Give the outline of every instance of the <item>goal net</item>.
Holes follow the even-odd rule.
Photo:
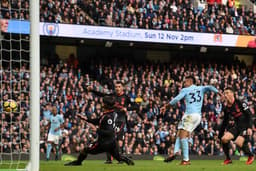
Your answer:
[[[0,26],[1,30],[0,35],[0,170],[27,170],[31,154],[30,146],[31,148],[31,124],[30,118],[31,99],[30,101],[31,94],[30,89],[31,85],[30,80],[31,76],[30,67],[30,38],[31,40],[29,25],[29,0],[0,0]],[[17,108],[12,105],[8,111],[4,105],[9,100],[13,100],[17,106]]]

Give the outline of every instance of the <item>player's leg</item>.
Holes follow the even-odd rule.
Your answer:
[[[65,166],[75,166],[82,165],[83,160],[85,160],[86,159],[88,154],[96,154],[104,152],[105,147],[103,147],[97,142],[93,144],[92,143],[91,147],[85,147],[80,153],[77,159],[78,160],[75,160],[71,162],[65,164]]]
[[[180,150],[180,145],[181,147],[180,142],[180,130],[178,130],[177,135],[175,142],[174,151],[174,155],[177,155],[178,154]]]
[[[112,155],[108,152],[106,153],[107,159],[104,163],[107,164],[112,164],[113,163],[112,160],[113,160]],[[124,139],[124,131],[122,130],[117,137],[117,141],[120,141],[118,140],[123,141]],[[122,149],[120,147],[118,143],[118,145],[120,153]],[[120,165],[122,162],[123,161],[119,161]]]
[[[106,152],[106,156],[107,158],[105,162],[103,163],[108,164],[112,164],[113,163],[112,160],[113,160],[112,155],[108,152]]]
[[[125,138],[124,134],[124,130],[122,130],[119,134],[117,138],[118,148],[120,154],[124,154],[124,151],[122,147],[123,147],[123,144],[125,139],[124,136]],[[123,164],[123,161],[119,161],[118,164]]]
[[[80,153],[77,159],[77,160],[72,161],[63,165],[68,166],[77,166],[82,165],[83,160],[85,160],[87,158],[88,152],[87,153],[88,150],[86,146]]]
[[[52,146],[53,142],[49,141],[47,141],[47,144],[46,157],[47,162],[50,158],[50,154],[52,149]]]
[[[116,143],[118,142],[113,142],[110,147],[111,148],[107,148],[110,149],[109,152],[118,162],[124,162],[128,165],[134,165],[134,162],[132,161],[133,160],[125,156],[120,154],[120,149],[118,144]]]
[[[61,137],[56,135],[55,138],[54,144],[56,152],[55,160],[58,160],[59,159],[59,155],[60,147],[59,149],[60,145],[60,139]]]
[[[53,135],[49,133],[48,135],[47,144],[46,156],[46,160],[49,160],[50,158],[50,154],[52,149],[52,145],[54,141],[54,135]]]
[[[184,165],[190,164],[189,161],[189,144],[188,142],[189,132],[185,130],[180,130],[180,136],[181,146],[183,159],[181,164]]]
[[[182,129],[180,131],[180,137],[181,147],[182,151],[183,159],[181,163],[181,165],[190,165],[189,152],[189,140],[190,135],[199,124],[201,120],[201,115],[196,113],[194,114],[184,115],[183,120]]]
[[[177,133],[174,147],[174,151],[172,155],[171,153],[164,161],[165,162],[170,162],[174,160],[178,154],[181,148],[180,134],[180,130],[183,129],[184,119],[184,115],[181,120],[178,124],[178,129]]]
[[[248,165],[252,164],[254,160],[254,156],[252,152],[251,152],[249,148],[248,143],[247,137],[239,136],[238,136],[235,141],[236,144],[243,150],[244,154],[248,156],[248,160],[246,162],[247,166]]]
[[[180,150],[180,139],[179,135],[180,131],[178,130],[175,142],[174,150],[173,154],[169,154],[171,155],[167,157],[164,161],[165,162],[169,162],[173,161],[176,157]]]
[[[232,162],[229,152],[229,146],[230,140],[234,139],[235,136],[234,135],[236,131],[234,127],[233,129],[232,129],[227,132],[225,132],[221,139],[222,145],[223,150],[226,157],[226,159],[225,159],[223,164],[225,165],[229,164],[233,163]]]
[[[103,163],[108,164],[112,164],[112,157],[110,153],[108,151],[106,154],[107,160]]]

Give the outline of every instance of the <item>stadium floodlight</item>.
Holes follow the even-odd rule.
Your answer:
[[[39,16],[39,0],[35,0],[25,1],[22,6],[15,4],[19,1],[7,0],[7,3],[11,6],[5,7],[0,2],[0,7],[2,19],[0,18],[1,25],[0,46],[0,113],[1,111],[0,120],[0,170],[39,171],[39,147],[40,131],[39,127],[40,111],[40,55]],[[17,111],[7,111],[2,107],[4,102],[9,99],[14,100],[18,106]],[[25,35],[21,32],[22,28],[21,21],[30,20],[30,35]],[[15,26],[15,30],[21,30],[13,35],[12,31]],[[29,13],[30,18],[27,17]]]

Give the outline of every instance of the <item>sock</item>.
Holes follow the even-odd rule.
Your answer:
[[[191,145],[192,147],[193,145],[193,138],[190,137],[188,140],[188,141]]]
[[[108,152],[106,153],[107,157],[107,161],[112,161],[112,157],[110,153]]]
[[[229,143],[224,143],[226,144],[223,143],[222,147],[223,145],[223,150],[226,156],[226,159],[230,160],[231,159],[229,153]]]
[[[56,158],[60,157],[59,156],[59,145],[56,145]]]
[[[188,138],[184,138],[182,139],[181,140],[182,152],[183,156],[183,160],[185,161],[189,161],[189,151]]]
[[[50,143],[47,144],[47,149],[46,158],[49,159],[50,157],[51,150],[52,148],[52,144]]]
[[[175,156],[177,152],[178,153],[180,149],[180,139],[181,138],[177,137],[175,143],[174,150],[174,154]]]
[[[245,155],[249,156],[253,156],[252,152],[250,150],[247,142],[245,141],[243,144],[242,149]]]
[[[87,158],[87,153],[88,155],[86,147],[79,155],[77,160],[79,163],[83,163],[81,162]]]
[[[118,158],[116,158],[118,161],[119,162],[123,161],[129,165],[134,162],[129,158],[125,156],[121,156]]]

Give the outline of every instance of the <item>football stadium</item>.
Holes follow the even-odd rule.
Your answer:
[[[103,171],[158,171],[165,170],[186,171],[256,171],[256,103],[256,0],[250,0],[0,0],[0,171]]]

